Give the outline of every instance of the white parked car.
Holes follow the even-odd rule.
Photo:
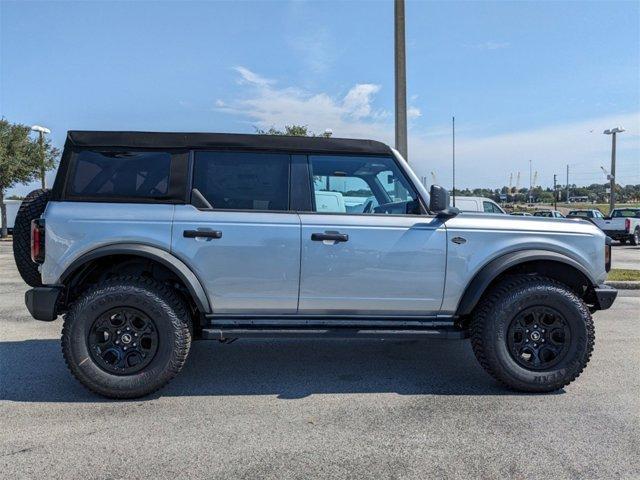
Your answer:
[[[485,197],[467,197],[455,196],[455,207],[464,212],[479,212],[490,213],[507,214],[497,203],[490,199]],[[453,205],[453,199],[452,201],[452,207]]]

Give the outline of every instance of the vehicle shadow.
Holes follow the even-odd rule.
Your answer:
[[[213,341],[200,341],[193,344],[189,359],[183,371],[165,389],[144,399],[172,396],[276,395],[280,399],[297,399],[316,394],[365,393],[394,393],[402,395],[511,395],[518,394],[500,386],[479,367],[468,342],[439,340],[393,341],[365,340],[239,340],[231,344],[223,344]],[[95,402],[110,401],[86,391],[71,375],[64,364],[58,339],[0,342],[0,400],[27,402]]]

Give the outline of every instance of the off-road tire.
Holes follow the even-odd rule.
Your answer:
[[[112,278],[85,291],[71,307],[64,319],[62,334],[62,350],[65,361],[72,374],[89,390],[106,397],[119,399],[134,398],[151,394],[165,385],[180,372],[187,358],[191,342],[188,308],[173,289],[150,278],[127,276]],[[108,310],[119,307],[135,308],[153,319],[159,338],[157,350],[150,363],[138,372],[126,375],[120,375],[109,372],[102,368],[90,352],[88,336],[94,321]]]
[[[29,285],[33,287],[42,286],[41,276],[38,270],[38,265],[31,260],[31,221],[38,218],[43,214],[50,197],[50,190],[37,189],[29,193],[22,202],[16,216],[13,231],[13,245],[14,259],[18,270],[23,280]]]
[[[581,374],[591,357],[595,339],[594,324],[588,308],[580,298],[566,286],[550,278],[528,275],[510,276],[500,282],[486,294],[474,312],[471,325],[471,342],[473,350],[481,366],[498,381],[512,389],[527,392],[551,392],[562,388],[572,382]],[[563,314],[571,332],[571,339],[568,343],[568,351],[558,364],[544,370],[535,370],[522,367],[512,356],[507,345],[508,329],[513,319],[522,311],[533,306],[543,306],[555,309]]]
[[[633,234],[631,235],[629,240],[631,245],[636,246],[640,244],[640,227],[636,227]]]

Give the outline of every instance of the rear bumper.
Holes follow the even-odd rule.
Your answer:
[[[605,310],[610,308],[617,296],[618,290],[610,286],[603,284],[597,286],[594,290],[595,296],[596,301],[594,307],[597,310]]]
[[[609,237],[615,240],[625,239],[631,236],[626,230],[603,230],[604,233]]]
[[[34,319],[45,321],[54,321],[57,317],[57,308],[58,300],[63,289],[59,287],[37,287],[29,290],[25,293],[25,301],[27,308]]]

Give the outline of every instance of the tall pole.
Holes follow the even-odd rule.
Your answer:
[[[567,205],[569,202],[569,166],[567,163],[566,168],[566,200],[565,198]]]
[[[532,203],[532,160],[529,160],[530,177],[529,196],[529,203]]]
[[[395,20],[394,24],[395,42],[395,147],[408,162],[407,131],[407,113],[406,90],[406,64],[405,41],[405,4],[404,0],[395,0],[394,6]]]
[[[46,188],[45,177],[45,159],[44,138],[44,134],[41,130],[39,133],[39,144],[41,160],[40,176],[41,180],[41,187],[43,190]]]
[[[612,146],[611,161],[610,184],[610,208],[609,212],[611,213],[615,207],[615,186],[616,182],[615,178],[616,160],[616,137],[617,133],[614,131],[612,134]]]
[[[553,186],[554,194],[554,210],[557,210],[557,176],[558,175],[554,174],[554,188]]]
[[[453,207],[457,206],[456,205],[455,198],[455,116],[453,116],[452,119],[452,170],[453,178],[452,182],[453,202]]]

